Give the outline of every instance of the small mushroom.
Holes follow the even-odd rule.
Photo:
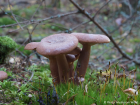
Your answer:
[[[3,71],[0,71],[0,81],[2,81],[8,77],[7,73]]]
[[[138,91],[134,89],[130,88],[129,88],[125,90],[124,89],[124,93],[125,93],[131,96],[138,95]]]
[[[86,72],[86,68],[87,70],[90,54],[91,46],[95,44],[102,43],[109,43],[110,41],[110,40],[107,36],[98,34],[92,34],[78,33],[72,33],[72,35],[76,36],[79,41],[83,46],[82,50],[79,57],[76,69],[77,73],[78,74],[76,78],[78,77],[82,77],[80,76],[84,77]]]
[[[55,34],[42,39],[40,43],[40,45],[39,43],[36,49],[37,52],[42,55],[49,58],[50,59],[51,57],[55,57],[56,59],[57,64],[58,68],[58,70],[60,82],[64,83],[65,82],[68,80],[69,76],[68,74],[69,70],[68,62],[67,62],[65,54],[69,53],[70,52],[76,48],[78,44],[78,40],[75,36],[68,34],[63,33],[59,34]],[[51,70],[52,72],[56,72],[55,70]],[[50,64],[51,66],[51,63]]]
[[[68,71],[69,77],[70,81],[74,76],[74,67],[73,63],[76,59],[76,57],[75,56],[71,54],[67,54],[66,57],[69,67],[69,73]]]
[[[69,76],[69,80],[75,82],[73,81],[74,79],[74,67],[73,62],[79,58],[77,57],[78,55],[67,54],[66,56],[69,67],[69,74],[68,72]]]
[[[75,49],[70,52],[68,52],[70,53],[66,55],[67,61],[69,65],[69,69],[70,69],[69,74],[70,78],[69,76],[70,80],[73,80],[74,79],[74,67],[73,62],[79,58],[81,50],[79,47],[76,47]],[[73,82],[74,82],[75,81],[73,81]]]

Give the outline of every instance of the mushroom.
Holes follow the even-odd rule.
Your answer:
[[[130,88],[127,89],[123,91],[123,92],[129,95],[133,96],[134,95],[138,95],[138,91],[134,89]]]
[[[110,41],[110,40],[107,36],[98,34],[94,34],[78,33],[72,33],[72,35],[76,36],[79,41],[83,46],[83,47],[78,60],[76,70],[77,71],[76,82],[77,80],[78,82],[77,77],[84,77],[86,72],[86,68],[87,70],[90,54],[91,46],[98,43],[109,43]]]
[[[69,67],[69,73],[68,71],[70,81],[73,77],[74,75],[74,67],[73,63],[76,59],[76,57],[75,56],[71,54],[67,54],[66,57]]]
[[[51,74],[54,80],[54,82],[53,80],[54,84],[59,84],[60,83],[58,69],[56,59],[55,57],[51,56],[49,57],[50,63]],[[24,49],[27,50],[34,50],[38,47],[36,46],[41,42],[30,42],[32,43],[28,43],[25,47]]]
[[[69,53],[70,52],[76,48],[78,44],[78,40],[75,36],[68,34],[62,33],[60,34],[56,34],[43,38],[39,44],[37,46],[36,51],[40,54],[44,56],[49,58],[50,60],[50,68],[52,64],[52,68],[51,71],[53,76],[54,74],[56,78],[57,74],[56,68],[56,64],[55,67],[54,67],[52,59],[53,56],[56,60],[58,68],[58,71],[60,82],[64,83],[68,80],[69,76],[68,74],[69,70],[69,68],[67,60],[65,54]],[[56,69],[53,69],[54,68]]]
[[[3,71],[0,71],[0,81],[2,81],[8,77],[7,73]]]
[[[73,62],[79,58],[81,50],[79,47],[76,47],[75,49],[70,52],[68,52],[70,53],[66,55],[67,61],[68,62],[70,71],[69,74],[70,78],[69,76],[70,80],[70,81],[74,79],[74,67]]]
[[[69,81],[73,81],[74,83],[73,79],[74,81],[74,67],[73,62],[78,59],[77,55],[67,54],[66,56],[69,67],[69,73],[68,71],[69,77]]]

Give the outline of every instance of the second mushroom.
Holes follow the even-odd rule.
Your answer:
[[[82,78],[80,77],[84,78],[85,76],[88,65],[90,54],[91,46],[99,43],[109,43],[110,41],[110,40],[107,36],[98,34],[94,34],[78,33],[71,33],[75,36],[76,36],[79,41],[79,44],[80,42],[83,46],[83,47],[78,60],[76,69],[76,73],[77,73],[75,78],[76,84],[79,84],[78,78]]]

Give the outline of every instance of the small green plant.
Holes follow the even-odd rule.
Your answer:
[[[0,63],[4,63],[6,58],[10,52],[12,52],[17,46],[16,42],[14,41],[13,40],[13,39],[7,36],[3,36],[1,37],[0,38]]]

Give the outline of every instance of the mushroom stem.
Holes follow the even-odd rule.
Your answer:
[[[70,83],[73,79],[74,75],[74,67],[73,62],[70,62],[68,63],[69,67],[69,73],[68,71],[69,77],[69,81]]]
[[[69,68],[67,60],[65,54],[59,54],[61,55],[57,55],[56,57],[58,68],[60,81],[63,83],[67,82],[69,78],[68,71],[69,73]]]
[[[88,65],[90,55],[90,51],[91,47],[89,44],[83,44],[83,47],[78,60],[76,68],[77,76],[76,74],[76,83],[78,83],[78,79],[77,78],[80,77],[85,77],[86,72]]]
[[[68,71],[69,77],[69,82],[73,81],[74,75],[74,67],[73,63],[76,59],[75,55],[69,54],[67,54],[66,57],[69,67],[69,73]]]
[[[53,83],[56,85],[60,83],[59,75],[57,63],[56,59],[53,55],[52,57],[49,57],[50,62],[50,66],[51,74],[54,80]]]

